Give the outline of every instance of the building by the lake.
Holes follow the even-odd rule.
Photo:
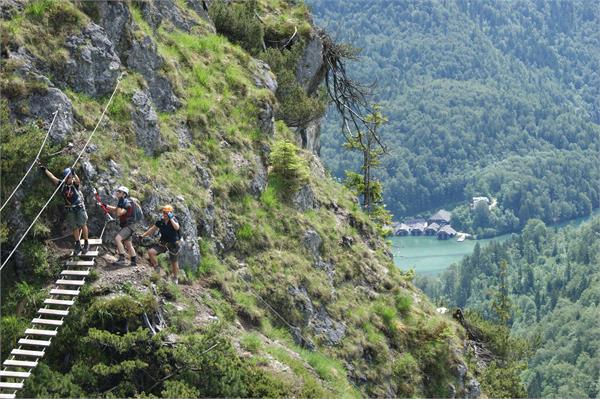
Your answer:
[[[407,220],[402,223],[395,223],[392,227],[395,235],[400,236],[405,236],[409,235],[418,236],[423,235],[432,236],[436,236],[440,239],[447,239],[456,236],[457,232],[450,225],[452,217],[452,213],[443,209],[435,213],[428,219],[413,219]]]

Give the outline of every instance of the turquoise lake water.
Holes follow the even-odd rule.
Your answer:
[[[504,241],[510,238],[511,234],[507,234],[489,239],[475,240],[466,240],[462,242],[457,242],[456,239],[443,240],[439,240],[435,237],[416,236],[396,237],[391,237],[393,255],[395,264],[404,271],[413,267],[418,274],[436,275],[447,268],[453,263],[459,262],[464,256],[472,253],[476,243],[483,245],[491,241]],[[557,224],[556,227],[574,226],[575,227],[595,216],[600,216],[600,210],[596,210],[592,215]]]

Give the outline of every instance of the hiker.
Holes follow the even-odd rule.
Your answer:
[[[64,182],[59,179],[43,165],[39,164],[39,169],[52,181],[55,186],[62,184],[60,191],[65,203],[66,216],[65,221],[67,225],[72,231],[74,242],[73,257],[82,254],[86,254],[89,248],[87,220],[88,216],[86,212],[83,196],[79,189],[81,181],[73,169],[69,168],[64,169],[63,174]],[[84,242],[83,248],[81,247],[80,236],[83,236]]]
[[[115,195],[118,200],[118,204],[116,206],[106,205],[106,208],[110,211],[114,212],[119,219],[120,230],[115,237],[116,247],[117,245],[118,258],[115,264],[120,265],[126,265],[125,254],[126,253],[125,249],[126,247],[131,260],[130,266],[135,267],[137,266],[137,259],[136,252],[132,244],[132,237],[134,233],[135,221],[135,214],[134,207],[136,206],[133,201],[129,198],[129,189],[124,186],[120,186],[115,190]]]
[[[171,265],[173,282],[178,285],[178,258],[180,250],[180,246],[179,241],[181,237],[180,232],[180,226],[174,215],[174,208],[170,205],[165,205],[162,209],[162,218],[155,222],[146,232],[142,234],[142,238],[151,236],[158,230],[160,233],[160,239],[158,243],[152,246],[148,252],[151,264],[157,272],[160,272],[156,255],[168,252]]]

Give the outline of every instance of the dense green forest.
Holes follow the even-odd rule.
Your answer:
[[[492,319],[496,318],[494,310],[495,300],[504,280],[512,311],[509,320],[513,335],[525,338],[534,344],[534,352],[522,376],[530,397],[598,397],[600,393],[600,308],[600,218],[596,218],[578,229],[569,228],[558,230],[546,227],[541,220],[532,220],[523,228],[523,233],[502,244],[492,243],[484,248],[476,247],[474,253],[458,264],[452,266],[438,278],[420,276],[417,282],[424,291],[441,303],[468,308],[482,313],[486,317]],[[507,262],[507,272],[502,275],[501,264]]]
[[[362,50],[362,59],[351,67],[356,80],[375,83],[373,97],[390,121],[382,129],[390,152],[377,172],[385,187],[385,203],[397,218],[426,212],[442,207],[459,207],[456,220],[460,228],[479,234],[490,234],[521,229],[529,218],[539,218],[548,223],[585,215],[600,204],[600,3],[585,0],[544,2],[450,1],[373,1],[311,0],[310,5],[320,24]],[[342,178],[346,170],[357,170],[357,159],[340,148],[343,139],[335,113],[330,111],[322,137],[322,155],[334,175]],[[498,199],[498,207],[488,214],[475,216],[464,206],[472,196],[487,195]]]

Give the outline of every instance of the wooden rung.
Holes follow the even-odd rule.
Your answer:
[[[23,383],[14,383],[4,382],[0,382],[0,388],[17,389],[22,389],[23,387]]]
[[[44,302],[44,304],[58,305],[70,306],[74,305],[74,301],[72,300],[67,300],[49,299],[45,299]]]
[[[51,295],[66,295],[75,296],[79,295],[80,292],[76,290],[68,290],[56,289],[52,289],[50,292]]]
[[[53,337],[57,335],[57,331],[53,330],[33,329],[26,329],[25,334],[26,335],[31,335],[48,336]]]
[[[17,396],[13,393],[10,394],[6,393],[0,393],[0,399],[15,399],[16,397]]]
[[[91,245],[101,245],[102,243],[102,239],[95,238],[91,238],[88,241],[90,246]],[[86,240],[81,239],[80,241],[81,245],[84,245],[85,241]]]
[[[44,357],[45,352],[41,351],[24,350],[20,349],[14,349],[11,351],[11,355],[18,356],[40,357]]]
[[[31,339],[27,339],[21,338],[23,339],[19,339],[18,344],[29,345],[46,347],[50,347],[51,341],[39,340]]]
[[[4,377],[21,378],[29,378],[31,374],[30,372],[20,372],[16,371],[0,370],[0,377]]]
[[[90,271],[86,270],[63,270],[61,273],[61,275],[77,276],[88,276],[90,273]]]
[[[79,260],[73,261],[75,260],[70,260],[65,263],[65,265],[68,267],[79,266],[92,266],[94,265],[94,261],[92,260]]]
[[[67,316],[69,313],[69,311],[67,310],[45,309],[43,308],[38,310],[38,313],[43,314],[54,315],[63,316]]]
[[[40,318],[34,318],[32,321],[32,323],[37,324],[50,325],[61,326],[63,323],[63,321],[61,320],[48,319]]]
[[[34,368],[38,365],[37,361],[28,361],[16,360],[8,359],[10,360],[6,360],[3,362],[4,366],[25,367]]]
[[[85,284],[85,280],[72,280],[60,279],[55,282],[56,285],[66,285],[81,286]]]
[[[85,254],[81,253],[76,256],[78,257],[97,257],[99,253],[99,251],[97,250],[89,250],[91,251],[87,251]],[[71,252],[69,256],[74,257],[73,252]]]

